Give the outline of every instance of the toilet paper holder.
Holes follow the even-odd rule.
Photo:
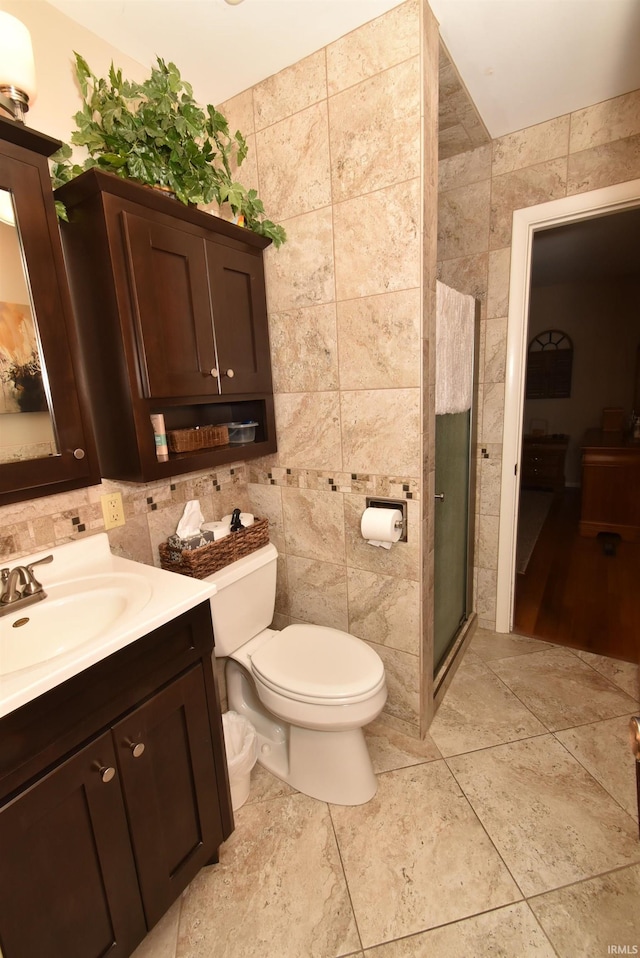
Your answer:
[[[395,510],[400,510],[402,514],[402,520],[398,521],[396,528],[401,528],[401,535],[399,541],[403,542],[407,542],[407,513],[406,509],[407,505],[406,500],[395,500],[382,498],[366,497],[366,508],[383,508]]]

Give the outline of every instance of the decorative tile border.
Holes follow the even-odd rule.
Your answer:
[[[248,481],[255,484],[272,485],[318,491],[337,492],[348,494],[363,494],[397,499],[420,500],[420,484],[419,479],[395,476],[391,477],[361,473],[336,472],[331,470],[319,470],[270,466],[248,465]]]
[[[247,475],[245,464],[241,463],[217,469],[215,473],[199,473],[149,484],[122,483],[109,480],[88,489],[5,507],[0,512],[0,520],[4,511],[8,520],[3,520],[0,538],[0,562],[7,562],[17,557],[56,546],[92,534],[105,530],[100,498],[106,492],[117,491],[122,494],[125,522],[194,499],[215,496],[237,486],[246,489]]]
[[[48,548],[88,535],[105,531],[100,496],[109,491],[119,491],[122,495],[126,521],[156,513],[194,499],[206,501],[229,492],[236,486],[239,494],[245,492],[248,483],[321,491],[376,496],[393,499],[420,500],[420,482],[415,478],[280,467],[264,461],[260,463],[238,463],[206,473],[197,473],[146,484],[125,483],[106,480],[100,485],[85,490],[22,504],[17,515],[4,522],[0,539],[0,561],[4,562],[20,556]]]

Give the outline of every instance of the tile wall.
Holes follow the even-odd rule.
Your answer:
[[[90,489],[0,508],[0,555],[3,561],[103,529],[100,494],[115,488],[123,493],[126,525],[108,533],[114,550],[139,561],[158,563],[157,545],[174,531],[186,501],[198,497],[206,520],[219,517],[235,506],[269,518],[273,540],[279,550],[278,623],[311,622],[349,630],[374,645],[385,663],[390,688],[385,719],[415,736],[425,724],[430,675],[429,628],[422,625],[422,604],[432,602],[430,567],[432,532],[421,510],[433,460],[428,456],[428,425],[433,407],[428,344],[435,286],[436,184],[436,120],[438,105],[438,31],[424,0],[409,1],[221,106],[231,125],[246,134],[250,151],[242,170],[242,183],[256,187],[272,219],[286,226],[288,243],[265,254],[279,452],[276,457],[143,486],[108,481]],[[407,501],[408,540],[389,551],[366,545],[358,529],[368,494]],[[423,418],[427,434],[423,455]]]
[[[468,152],[442,160],[439,165],[438,276],[444,283],[477,297],[482,306],[478,440],[478,488],[475,585],[476,607],[481,625],[491,628],[495,624],[501,463],[512,216],[514,210],[640,178],[640,91],[633,92],[503,137]]]
[[[249,496],[255,511],[267,516],[281,557],[277,610],[280,622],[310,622],[350,631],[374,645],[384,662],[390,689],[385,718],[417,735],[427,689],[421,685],[424,656],[422,558],[423,523],[423,399],[429,374],[428,362],[423,368],[422,311],[425,302],[425,339],[431,303],[423,291],[435,283],[436,150],[432,135],[423,143],[424,129],[434,130],[437,107],[438,33],[427,5],[411,0],[222,105],[232,129],[241,128],[248,136],[257,188],[271,217],[284,224],[288,235],[286,246],[266,253],[267,294],[273,363],[278,455],[248,466]],[[407,500],[408,540],[387,551],[366,545],[359,532],[367,495]],[[422,213],[421,196],[429,213]]]
[[[285,223],[290,239],[284,247],[267,253],[268,290],[280,452],[274,459],[143,486],[109,482],[84,490],[0,508],[0,558],[4,561],[103,529],[99,494],[117,487],[124,495],[126,525],[109,533],[114,550],[141,561],[157,562],[157,545],[174,530],[186,500],[199,497],[206,519],[220,517],[235,505],[268,515],[282,556],[278,608],[282,621],[322,621],[351,629],[376,645],[385,659],[390,680],[389,718],[413,731],[424,724],[429,698],[429,610],[432,599],[432,532],[424,503],[432,492],[430,418],[433,409],[430,325],[433,314],[430,240],[436,230],[436,171],[431,148],[437,107],[437,31],[429,9],[418,0],[412,0],[223,105],[232,126],[248,134],[250,149],[241,180],[257,187],[272,217]],[[512,209],[640,177],[640,90],[518,132],[439,162],[439,279],[480,299],[483,309],[479,408],[476,608],[485,627],[494,623]],[[409,541],[385,555],[364,544],[358,533],[359,518],[368,493],[408,499]],[[370,597],[383,597],[374,613]]]

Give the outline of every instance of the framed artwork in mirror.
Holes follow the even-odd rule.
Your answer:
[[[21,304],[0,302],[0,414],[48,412],[48,405],[44,388],[37,337],[30,306]]]

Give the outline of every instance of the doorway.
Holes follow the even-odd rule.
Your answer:
[[[528,344],[520,476],[514,620],[514,631],[582,650],[624,659],[632,658],[640,629],[640,592],[633,584],[640,580],[640,509],[640,445],[628,434],[635,401],[636,355],[640,338],[640,212],[640,208],[615,212],[535,233],[533,241],[527,340]]]
[[[531,292],[532,266],[535,235],[568,224],[579,224],[607,214],[640,207],[640,180],[518,211],[514,215],[507,351],[507,378],[505,386],[505,415],[501,498],[496,629],[503,632],[512,631],[514,624],[517,584],[516,560],[517,538],[516,533],[520,502],[520,476],[522,464],[522,444],[525,431],[525,398],[526,358],[528,342],[528,319],[532,296]],[[550,590],[557,589],[561,576],[556,570],[540,588]],[[549,571],[549,555],[557,552],[557,533],[547,532],[551,542],[551,553],[547,554],[546,567]],[[548,512],[550,520],[563,514],[562,501],[556,501],[555,509]],[[540,550],[545,545],[542,532],[539,538]],[[605,259],[608,251],[607,247],[600,252]],[[561,641],[557,633],[551,641]],[[573,492],[575,510],[576,492],[574,485]],[[553,258],[555,266],[560,257]]]

